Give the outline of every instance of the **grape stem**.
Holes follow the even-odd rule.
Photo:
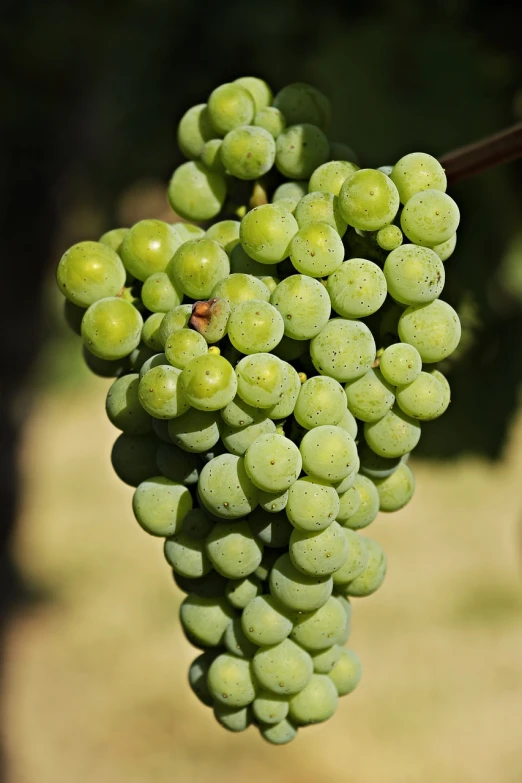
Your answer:
[[[521,122],[483,139],[461,147],[446,154],[438,159],[445,169],[448,182],[452,184],[479,174],[491,168],[522,158],[522,122]]]

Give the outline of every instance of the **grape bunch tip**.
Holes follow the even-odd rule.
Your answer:
[[[455,250],[460,210],[446,191],[445,171],[434,157],[417,151],[379,169],[362,168],[349,145],[330,140],[331,108],[326,95],[306,83],[289,84],[276,94],[258,77],[245,77],[217,87],[204,102],[187,110],[178,125],[178,144],[187,161],[175,169],[166,194],[179,222],[145,219],[69,248],[58,263],[57,282],[65,298],[66,323],[81,336],[85,360],[95,374],[114,379],[106,397],[107,417],[120,432],[112,451],[112,466],[120,479],[135,488],[132,509],[143,531],[164,539],[164,554],[178,588],[185,594],[179,616],[186,638],[201,651],[189,669],[189,686],[225,729],[238,733],[253,724],[270,744],[288,744],[301,728],[331,718],[340,698],[354,691],[361,678],[361,664],[355,652],[345,646],[350,634],[352,599],[372,595],[383,583],[388,562],[380,544],[362,533],[380,513],[401,510],[414,495],[415,480],[407,458],[420,440],[422,423],[442,415],[450,403],[450,385],[437,366],[459,346],[460,324],[456,311],[440,298],[445,282],[445,262]]]

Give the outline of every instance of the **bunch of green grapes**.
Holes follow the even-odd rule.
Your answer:
[[[341,697],[352,692],[360,682],[361,663],[349,647],[352,600],[373,594],[384,581],[388,560],[379,544],[364,533],[380,512],[398,511],[411,500],[416,483],[407,458],[420,439],[421,423],[441,416],[450,402],[450,386],[438,366],[459,344],[460,322],[454,309],[440,298],[445,280],[444,263],[454,250],[460,211],[446,191],[446,174],[436,159],[424,153],[408,154],[391,167],[361,168],[350,146],[329,139],[331,111],[328,99],[318,89],[303,83],[290,84],[275,94],[260,78],[247,77],[216,87],[206,102],[190,108],[179,122],[178,143],[187,161],[176,169],[168,186],[167,199],[182,221],[171,224],[153,218],[107,232],[97,241],[80,242],[65,252],[56,270],[69,325],[81,336],[85,360],[94,373],[112,379],[105,410],[119,433],[111,454],[115,473],[134,490],[132,508],[142,530],[164,540],[164,555],[178,589],[185,593],[179,616],[186,638],[201,651],[189,670],[190,687],[227,730],[239,732],[254,724],[269,743],[285,744],[294,738],[299,728],[331,718]]]

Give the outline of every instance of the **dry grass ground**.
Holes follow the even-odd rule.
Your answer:
[[[224,731],[190,693],[185,672],[194,653],[181,634],[176,615],[181,596],[171,582],[159,542],[146,536],[135,523],[130,507],[132,490],[119,483],[109,468],[109,450],[116,433],[105,419],[103,405],[105,382],[94,379],[80,391],[41,396],[27,427],[23,454],[24,496],[16,554],[26,578],[50,597],[14,622],[8,637],[4,726],[10,764],[9,783],[239,783],[515,783],[522,781],[522,620],[520,536],[522,509],[522,427],[517,426],[505,461],[496,467],[469,458],[452,465],[414,464],[419,488],[410,507],[397,514],[378,518],[370,532],[389,552],[389,575],[380,593],[355,603],[352,643],[364,663],[364,677],[357,692],[343,700],[337,715],[329,723],[303,731],[291,746],[271,749],[253,730],[235,736]]]

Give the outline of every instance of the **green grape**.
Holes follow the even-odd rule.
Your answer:
[[[294,211],[301,198],[308,193],[307,181],[291,181],[287,182],[283,182],[274,192],[272,198],[272,203],[279,203],[284,206],[292,212]]]
[[[238,350],[245,354],[268,352],[280,342],[284,332],[284,324],[282,316],[277,309],[268,302],[254,299],[255,300],[243,302],[233,307],[228,323],[228,335],[231,342]]]
[[[342,186],[348,177],[360,168],[355,163],[342,160],[330,160],[317,168],[311,175],[308,188],[309,192],[320,192],[331,193],[335,196],[339,195]]]
[[[280,110],[272,106],[268,106],[256,112],[253,123],[255,126],[263,128],[271,134],[275,140],[286,128],[286,119]]]
[[[327,137],[321,129],[315,125],[303,123],[301,124],[292,124],[280,133],[276,141],[276,153],[275,160],[277,169],[286,177],[299,180],[308,179],[316,168],[327,161],[329,154],[329,145]]]
[[[339,496],[340,496],[353,486],[360,467],[360,461],[358,456],[355,461],[352,469],[345,478],[338,482],[332,482],[332,485],[335,489]]]
[[[144,321],[141,334],[141,339],[144,344],[151,349],[160,352],[163,346],[160,335],[160,327],[165,314],[163,313],[153,313]]]
[[[140,341],[143,322],[142,316],[131,304],[117,297],[108,297],[94,302],[87,310],[83,318],[81,327],[82,339],[89,352],[101,359],[115,361],[127,356],[137,347]]]
[[[313,364],[319,373],[332,377],[341,383],[357,379],[362,376],[371,369],[376,355],[376,348],[373,336],[366,325],[358,321],[348,320],[341,318],[334,318],[329,321],[317,336],[310,341],[310,353]]]
[[[357,258],[363,258],[375,262],[382,268],[387,255],[386,251],[382,250],[375,240],[375,232],[368,232],[360,231],[349,227],[344,238],[346,250],[346,259]]]
[[[230,263],[231,273],[241,273],[256,276],[277,275],[277,268],[275,264],[271,264],[260,263],[249,256],[240,244],[234,247],[230,254]]]
[[[320,608],[311,613],[298,617],[291,632],[291,638],[301,646],[312,653],[329,648],[334,644],[338,644],[345,631],[347,620],[347,616],[343,607],[336,597],[330,597],[326,603]]]
[[[163,419],[173,419],[185,413],[190,407],[189,402],[181,386],[180,380],[181,372],[176,368],[166,365],[159,365],[147,371],[141,378],[138,391],[140,403],[150,415]]]
[[[196,457],[190,456],[172,443],[167,429],[168,442],[162,443],[157,447],[156,459],[159,473],[173,481],[188,485],[197,483],[199,472]],[[155,430],[158,422],[167,425],[167,421],[153,419],[153,427]]]
[[[214,297],[226,299],[232,308],[240,304],[244,304],[248,303],[252,300],[256,300],[268,302],[270,298],[270,292],[266,285],[258,278],[248,274],[240,273],[233,273],[219,283],[212,292],[212,297]]]
[[[205,465],[200,474],[198,487],[202,503],[210,512],[221,518],[228,519],[235,519],[248,515],[258,504],[258,491],[256,486],[252,483],[245,470],[243,458],[228,453],[217,456]]]
[[[169,421],[168,428],[170,438],[177,446],[185,452],[191,452],[201,454],[213,448],[219,440],[220,435],[219,428],[219,415],[217,411],[200,411],[195,408],[191,408],[183,415]],[[184,458],[189,459],[185,453]]]
[[[292,83],[281,89],[274,98],[273,105],[283,113],[289,125],[300,123],[310,123],[319,127],[325,131],[329,128],[331,117],[331,109],[329,100],[325,95],[314,87],[305,83]]]
[[[224,642],[228,652],[240,658],[251,659],[257,650],[257,646],[252,643],[245,635],[241,626],[241,620],[238,616],[230,623],[225,632]]]
[[[255,689],[251,669],[250,661],[238,657],[227,653],[222,653],[216,657],[209,668],[207,681],[209,690],[217,702],[232,707],[245,707],[255,699]]]
[[[366,374],[357,380],[346,383],[344,388],[349,409],[354,416],[363,421],[378,421],[392,408],[395,398],[393,387],[384,379],[379,369],[370,369]]]
[[[270,296],[275,290],[280,281],[278,277],[264,275],[257,278],[269,289]]]
[[[442,291],[445,281],[444,266],[437,254],[428,248],[407,244],[389,253],[384,266],[384,271],[389,293],[399,304],[416,306],[428,303],[436,299]]]
[[[389,177],[393,169],[393,165],[385,165],[377,167],[380,172],[381,171]]]
[[[262,596],[255,597],[243,610],[241,619],[242,629],[247,638],[256,645],[264,647],[278,644],[288,637],[293,628],[293,624],[286,609],[272,596]]]
[[[437,159],[428,154],[418,152],[408,154],[400,159],[393,168],[389,176],[396,186],[400,197],[401,203],[405,205],[414,194],[430,189],[445,192],[447,184],[447,179],[443,168]]]
[[[225,592],[227,599],[232,606],[237,609],[243,609],[247,606],[249,602],[262,593],[262,588],[261,581],[255,575],[252,574],[239,580],[229,580],[226,585]],[[239,617],[238,622],[240,623]]]
[[[358,159],[356,154],[351,147],[341,142],[330,142],[330,160],[339,161],[339,160],[346,161],[350,161],[358,164]]]
[[[261,127],[247,125],[235,128],[227,133],[223,141],[220,152],[225,169],[233,176],[242,180],[254,180],[266,174],[271,168],[275,160],[276,148],[276,143],[270,132]]]
[[[71,330],[77,335],[81,335],[81,322],[85,313],[85,309],[73,304],[70,300],[66,299],[64,301],[63,313],[65,321]]]
[[[414,418],[426,421],[436,418],[444,411],[446,390],[432,373],[421,372],[413,382],[397,387],[396,394],[398,404],[403,412]]]
[[[289,709],[290,719],[297,725],[307,725],[327,721],[335,712],[338,705],[338,695],[335,685],[327,675],[319,674],[314,674],[305,688],[290,700]]]
[[[357,459],[357,449],[353,438],[344,430],[336,426],[322,425],[307,432],[301,441],[300,450],[303,462],[303,467],[306,473],[317,477],[327,482],[333,482],[340,481],[350,473]]]
[[[394,473],[385,478],[375,480],[375,485],[378,492],[381,511],[388,512],[398,511],[402,508],[410,501],[413,496],[415,488],[415,480],[412,471],[407,465],[402,462]]]
[[[279,358],[267,353],[261,353],[243,357],[236,366],[236,373],[238,384],[237,388],[238,394],[243,401],[256,408],[271,408],[282,400],[288,381],[288,377],[285,365]]]
[[[246,253],[252,258],[262,264],[271,265],[279,262],[288,256],[290,243],[293,237],[298,232],[298,225],[292,214],[286,209],[278,204],[266,204],[256,207],[247,213],[241,222],[240,233],[241,244]]]
[[[132,435],[123,432],[116,440],[111,451],[111,460],[114,471],[121,480],[132,486],[136,486],[147,479],[156,476],[158,472],[156,461],[156,454],[158,442],[155,437],[147,435]]]
[[[240,397],[236,396],[231,402],[220,411],[220,415],[227,426],[234,428],[247,427],[253,424],[262,422],[266,417],[266,413],[249,405],[243,401]]]
[[[293,265],[300,273],[308,275],[313,278],[318,278],[327,276],[334,272],[342,263],[344,256],[344,247],[341,239],[336,230],[326,223],[309,223],[301,228],[293,238],[290,247],[290,257]]]
[[[341,264],[329,277],[326,286],[334,310],[344,318],[361,318],[376,312],[384,302],[387,293],[386,280],[382,271],[377,265],[370,261],[358,258],[353,258]]]
[[[131,371],[139,373],[145,363],[154,356],[156,355],[156,352],[149,348],[141,341],[137,348],[132,351],[128,358]]]
[[[221,356],[207,352],[206,354],[192,359],[181,372],[180,383],[188,403],[199,410],[210,411],[221,409],[234,399],[237,389],[237,380],[233,368],[229,362]]]
[[[391,384],[395,386],[402,385],[410,383],[416,379],[420,373],[422,368],[422,360],[420,355],[415,347],[406,343],[395,343],[385,349],[379,360],[379,368],[384,378]]]
[[[190,239],[195,239],[204,237],[206,233],[204,229],[196,225],[182,221],[178,221],[170,225],[172,225],[173,230],[180,239],[182,243]]]
[[[400,247],[403,241],[403,236],[402,232],[398,226],[392,224],[382,228],[377,232],[376,239],[377,243],[383,250],[392,251]]]
[[[362,573],[347,585],[344,588],[349,596],[364,597],[369,595],[376,591],[382,584],[386,574],[387,564],[386,556],[380,545],[371,539],[365,537],[365,542],[368,554],[368,561]]]
[[[289,490],[282,491],[278,493],[270,493],[260,490],[259,493],[259,506],[265,511],[271,514],[277,514],[285,508],[287,503]]]
[[[253,659],[252,666],[255,677],[262,687],[273,693],[284,695],[292,695],[302,690],[311,679],[313,672],[312,659],[308,653],[288,638],[275,645],[258,650]]]
[[[444,263],[453,253],[455,249],[457,241],[457,235],[455,232],[449,239],[442,243],[434,246],[433,245],[432,249],[439,257]]]
[[[276,428],[272,420],[266,416],[262,419],[252,424],[237,428],[231,427],[225,424],[221,429],[221,435],[224,446],[230,452],[239,456],[243,456],[248,448],[255,439],[261,435],[266,433],[275,432]]]
[[[147,372],[155,367],[162,366],[168,366],[168,362],[166,356],[163,352],[159,353],[155,352],[149,358],[144,361],[140,369],[139,374],[140,381]]]
[[[192,314],[192,304],[186,304],[184,305],[179,305],[172,310],[165,314],[159,329],[159,338],[163,346],[164,345],[170,334],[187,327]]]
[[[329,576],[342,566],[348,555],[348,545],[341,526],[335,521],[325,529],[315,532],[305,531],[294,529],[290,538],[289,552],[292,562],[297,569],[306,575],[313,576]]]
[[[225,168],[222,161],[221,155],[222,139],[212,139],[207,141],[202,149],[198,159],[199,161],[207,171],[222,175],[225,175]]]
[[[353,486],[349,492],[356,491],[359,499],[359,503],[357,509],[341,523],[352,530],[357,530],[366,527],[373,522],[377,515],[379,510],[379,496],[375,485],[372,480],[362,475],[358,475]]]
[[[257,77],[241,77],[233,81],[234,83],[246,89],[250,94],[254,102],[256,112],[270,106],[273,96],[272,91],[268,84],[263,80]]]
[[[420,439],[421,429],[419,423],[405,414],[398,406],[394,406],[382,419],[376,422],[367,422],[364,427],[364,437],[369,447],[379,456],[392,459],[397,457],[401,457],[414,449]]]
[[[199,700],[207,706],[211,707],[213,704],[213,699],[207,685],[207,676],[210,665],[218,653],[213,650],[209,650],[197,657],[190,665],[188,677],[190,687]]]
[[[286,337],[301,341],[310,339],[318,334],[328,321],[331,311],[329,298],[324,286],[320,282],[302,274],[294,274],[280,282],[270,298],[271,303],[279,312],[283,319],[285,333]]]
[[[189,220],[200,221],[209,220],[213,218],[221,211],[226,195],[226,182],[222,173],[209,171],[201,163],[190,161],[178,167],[174,172],[168,186],[168,201],[173,210],[181,217]]]
[[[134,435],[144,435],[151,432],[151,418],[143,409],[140,404],[138,394],[139,376],[135,373],[126,375],[114,381],[108,392],[106,400],[106,409],[107,415],[112,424],[124,432]]]
[[[196,331],[189,329],[182,329],[170,335],[165,344],[165,355],[169,363],[173,366],[181,370],[185,368],[190,361],[198,356],[206,355],[208,351],[208,346],[204,337]]]
[[[342,647],[338,644],[334,644],[334,645],[311,654],[315,673],[320,674],[328,674],[339,660],[340,659]]]
[[[189,538],[200,541],[205,539],[214,525],[214,521],[207,516],[201,508],[197,507],[187,513],[183,521],[181,530],[182,534]],[[189,457],[187,461],[191,461]]]
[[[445,193],[438,190],[428,190],[414,194],[405,205],[401,214],[401,226],[408,239],[418,245],[430,247],[444,243],[454,235],[458,227],[460,219],[460,213],[457,205],[453,199]]]
[[[335,587],[345,585],[357,578],[364,570],[368,561],[368,554],[365,541],[367,540],[354,531],[347,528],[343,528],[344,533],[348,543],[348,556],[344,564],[337,571],[332,574],[333,583]]]
[[[341,525],[345,525],[358,510],[361,504],[361,500],[356,486],[353,485],[344,492],[339,493],[339,510],[337,514],[336,519]]]
[[[151,535],[158,536],[170,536],[180,531],[185,516],[192,508],[192,496],[187,488],[162,476],[157,476],[141,482],[134,492],[132,504],[135,517],[142,528]]]
[[[221,246],[216,241],[206,238],[185,241],[175,254],[167,268],[167,273],[175,286],[194,299],[208,299],[216,285],[227,277],[230,271],[230,266],[228,256]]]
[[[303,427],[309,430],[322,425],[336,425],[342,416],[346,407],[346,399],[341,385],[332,378],[324,376],[315,376],[305,381],[301,388],[294,411],[294,415],[298,423]]]
[[[339,696],[347,695],[355,690],[360,681],[362,674],[362,668],[359,660],[355,652],[345,649],[341,649],[340,659],[328,675],[335,687]]]
[[[436,300],[428,304],[416,307],[408,307],[401,316],[399,322],[399,335],[401,340],[414,346],[418,351],[424,363],[434,363],[446,358],[454,351],[460,342],[461,332],[461,327],[458,315],[449,304],[441,300]]]
[[[392,180],[382,172],[369,168],[357,171],[344,182],[339,195],[339,208],[342,216],[347,223],[357,229],[364,231],[377,231],[393,221],[398,211],[400,203],[399,194]]]
[[[181,304],[183,296],[181,290],[175,288],[165,272],[158,272],[149,276],[142,287],[141,296],[143,303],[147,309],[154,313],[166,313]]]
[[[224,634],[228,625],[235,618],[235,613],[224,597],[205,597],[190,593],[184,600],[180,608],[180,621],[183,629],[189,641],[201,647],[216,647],[223,643]]]
[[[285,719],[274,725],[267,725],[261,724],[259,729],[262,737],[271,744],[278,745],[286,744],[292,741],[297,735],[297,729],[287,720]]]
[[[360,472],[372,479],[384,478],[392,474],[397,468],[401,462],[402,457],[397,457],[390,459],[375,454],[364,442],[359,445]]]
[[[255,576],[259,578],[263,584],[264,592],[269,589],[268,583],[271,572],[274,565],[280,556],[285,552],[287,548],[280,549],[270,548],[265,548],[262,560],[255,572]]]
[[[98,242],[108,247],[112,250],[119,254],[123,240],[129,229],[127,228],[115,228],[117,229],[112,229],[106,232],[99,238]]]
[[[217,571],[229,579],[239,579],[252,574],[261,562],[263,547],[255,538],[246,521],[223,521],[215,524],[206,541],[206,552],[212,564]]]
[[[248,523],[255,537],[265,546],[276,548],[282,548],[288,545],[292,531],[292,527],[284,511],[274,513],[270,513],[259,507],[252,512],[248,519]]]
[[[337,421],[337,426],[343,429],[354,439],[357,437],[358,429],[358,425],[356,420],[352,413],[347,409],[344,412],[342,417],[338,423]]]
[[[351,634],[351,621],[352,609],[351,605],[350,598],[343,595],[339,594],[339,588],[337,588],[337,593],[336,597],[345,611],[347,620],[341,644],[344,645],[348,640]]]
[[[260,723],[266,726],[278,724],[285,719],[288,714],[289,706],[287,699],[271,692],[262,690],[258,692],[252,706],[254,716]]]
[[[160,220],[148,219],[137,222],[127,233],[122,243],[121,250],[122,258],[126,268],[138,280],[144,281],[152,274],[159,272],[164,272],[168,264],[181,242],[179,237],[170,224]]]
[[[212,139],[215,135],[210,121],[207,104],[199,104],[188,109],[181,119],[177,132],[177,139],[178,145],[183,155],[189,159],[194,159],[198,158],[202,151],[206,142]]]
[[[239,708],[229,707],[219,702],[215,702],[213,708],[214,715],[219,724],[228,730],[235,733],[244,731],[252,724],[252,717],[251,710],[249,706]]]
[[[240,222],[237,220],[224,220],[215,223],[206,230],[205,237],[216,242],[229,254],[239,241],[239,234]]]
[[[432,370],[429,374],[436,378],[442,386],[443,390],[443,401],[442,406],[439,412],[439,416],[446,411],[450,403],[451,399],[451,389],[449,383],[444,375],[440,371],[436,370]]]
[[[216,88],[211,94],[208,101],[208,110],[211,123],[217,134],[223,136],[236,127],[250,124],[255,114],[255,103],[251,93],[238,83],[227,83]]]
[[[266,410],[267,415],[273,420],[284,419],[292,414],[301,388],[301,381],[297,372],[291,365],[286,364],[287,380],[283,396],[277,404]]]
[[[190,318],[190,327],[195,328],[209,345],[220,341],[226,334],[230,312],[230,305],[224,298],[213,298],[207,301],[197,301],[193,306],[192,314]]]
[[[167,561],[176,572],[182,576],[189,578],[198,578],[203,576],[212,570],[212,566],[205,552],[205,542],[197,539],[194,539],[181,532],[166,538],[164,549],[165,557]]]
[[[125,269],[119,255],[104,243],[87,241],[74,245],[65,252],[58,263],[57,272],[57,283],[64,296],[75,305],[86,308],[101,299],[116,296],[121,290],[125,284]]]
[[[330,576],[314,577],[305,575],[294,566],[287,552],[277,559],[270,573],[270,592],[284,605],[293,611],[302,612],[311,612],[318,609],[326,603],[332,593],[333,583]]]
[[[297,479],[300,473],[302,465],[301,455],[296,445],[284,436],[273,433],[269,433],[260,436],[250,445],[245,454],[245,469],[252,482],[260,489],[269,492],[278,492],[288,489]]]
[[[286,513],[289,520],[296,529],[306,532],[323,530],[329,526],[337,517],[340,501],[336,490],[329,484],[314,477],[305,476],[294,483],[288,491],[288,498],[286,506]]]
[[[173,579],[177,587],[188,595],[193,594],[203,598],[214,598],[223,598],[226,581],[223,577],[213,570],[204,576],[197,579],[192,579],[179,575],[173,569],[172,573]]]

